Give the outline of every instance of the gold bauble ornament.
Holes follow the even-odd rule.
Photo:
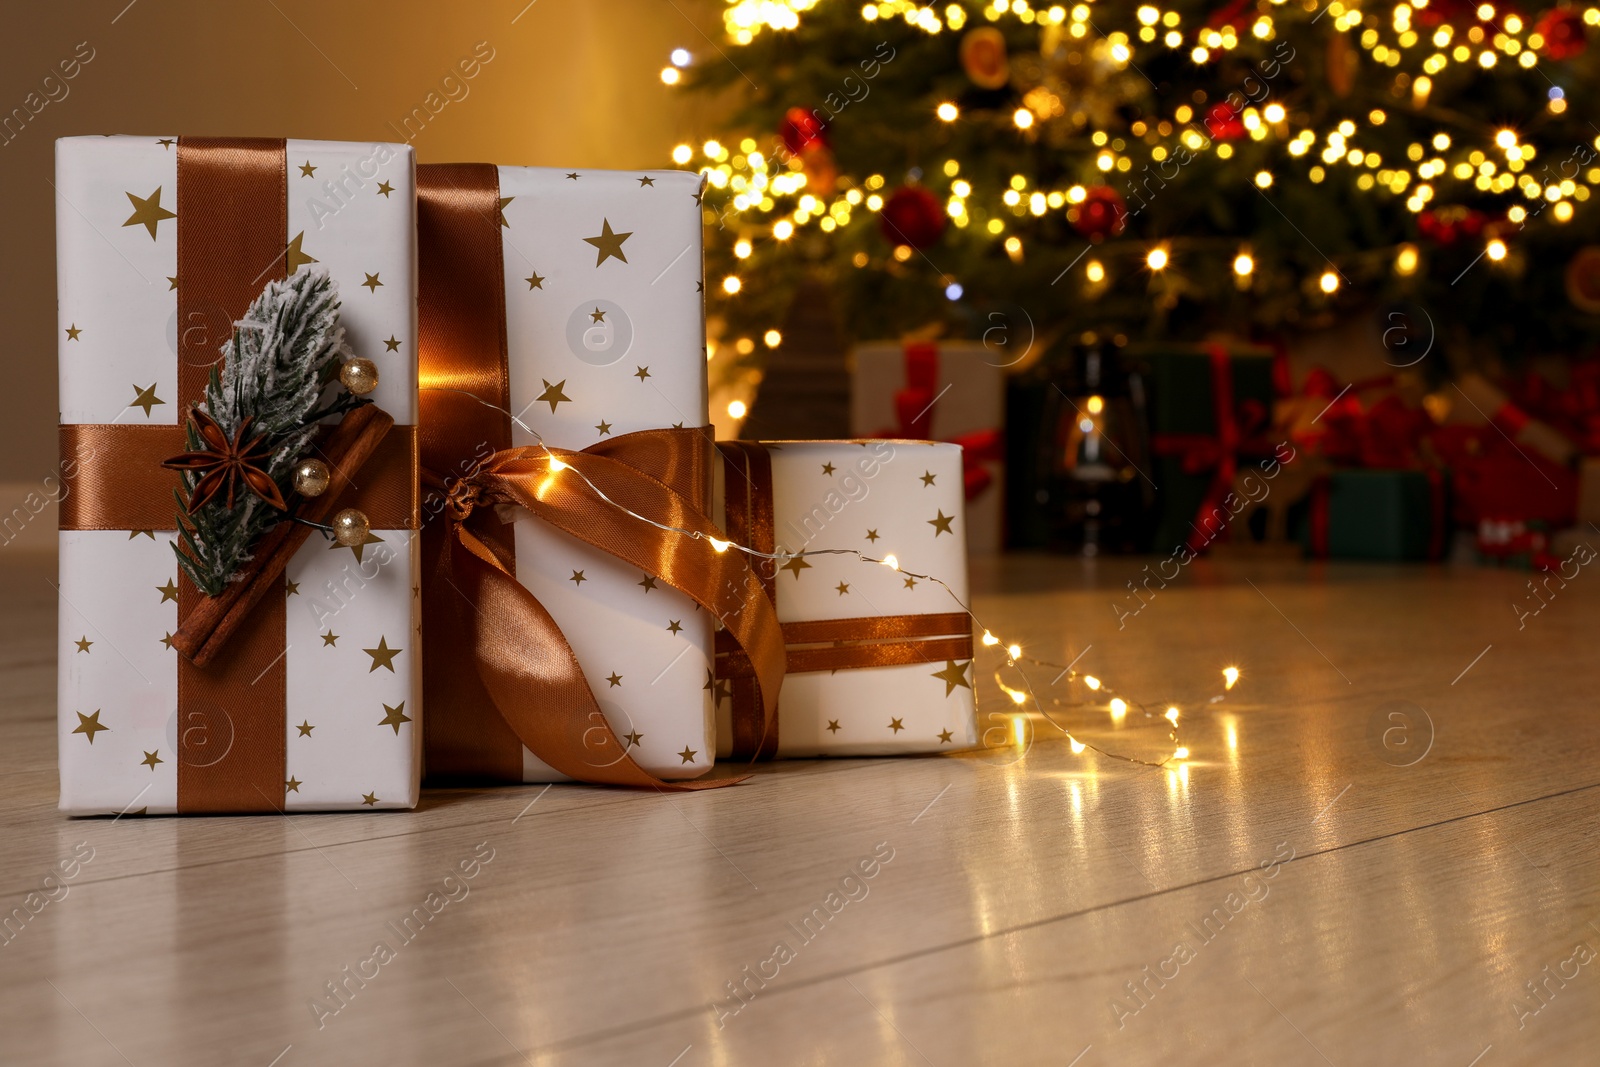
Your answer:
[[[316,458],[307,458],[300,461],[294,469],[293,480],[295,491],[301,495],[310,498],[318,497],[327,490],[331,482],[331,471],[326,463]]]
[[[370,523],[367,517],[360,509],[348,508],[337,513],[333,518],[331,523],[335,539],[339,545],[346,547],[354,547],[365,543],[370,532]]]
[[[339,374],[340,381],[350,393],[359,396],[364,396],[372,392],[378,385],[379,377],[376,365],[369,359],[358,357],[345,362],[341,367]]]

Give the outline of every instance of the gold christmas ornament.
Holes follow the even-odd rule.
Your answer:
[[[342,366],[339,375],[341,383],[354,395],[364,396],[372,392],[378,385],[379,377],[376,365],[369,359],[358,357],[345,362]]]
[[[358,509],[348,508],[336,513],[331,522],[336,542],[343,547],[354,547],[365,543],[370,531],[370,523],[366,515]]]
[[[327,490],[331,482],[331,471],[324,461],[314,458],[307,458],[300,461],[294,469],[293,484],[296,492],[305,497],[312,498],[319,496]]]

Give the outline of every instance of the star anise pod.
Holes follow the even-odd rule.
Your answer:
[[[225,506],[232,510],[239,483],[266,503],[285,511],[287,506],[276,483],[261,465],[270,459],[272,447],[266,435],[248,436],[253,417],[242,420],[230,441],[220,425],[208,414],[196,408],[190,416],[195,430],[208,447],[204,450],[185,452],[162,462],[163,468],[202,473],[190,496],[189,513],[197,512],[220,492],[226,489]]]

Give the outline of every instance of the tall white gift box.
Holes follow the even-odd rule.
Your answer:
[[[425,263],[422,295],[423,463],[432,483],[448,486],[498,451],[539,444],[576,451],[602,447],[636,432],[705,427],[707,402],[702,285],[701,175],[686,172],[573,170],[467,164],[422,166],[420,216]],[[614,736],[637,765],[660,779],[698,778],[713,766],[715,749],[710,682],[713,619],[658,574],[646,573],[520,509],[499,551],[514,558],[514,576],[558,626]],[[449,632],[430,651],[427,685],[442,710],[429,722],[426,759],[429,778],[482,778],[536,782],[568,780],[533,752],[477,685],[472,649],[452,644]],[[424,594],[429,628],[454,628],[459,596],[443,581]],[[459,213],[468,186],[483,194],[486,182],[499,214],[480,228]],[[424,528],[430,546],[448,536],[430,512]],[[492,308],[488,316],[455,309],[466,298]]]
[[[62,810],[75,814],[410,808],[417,801],[421,753],[419,625],[415,540],[416,311],[414,162],[409,146],[296,140],[262,141],[115,136],[66,138],[57,142],[58,323],[63,483],[60,576],[59,752]],[[380,382],[370,397],[395,423],[349,489],[374,519],[368,543],[347,549],[313,534],[289,559],[282,581],[265,593],[212,665],[198,668],[172,646],[182,619],[200,596],[175,562],[177,474],[159,469],[160,459],[185,450],[183,426],[248,299],[220,301],[210,293],[259,293],[267,282],[306,269],[325,270],[338,287],[346,344],[378,365]],[[237,252],[242,246],[266,251],[246,264]]]

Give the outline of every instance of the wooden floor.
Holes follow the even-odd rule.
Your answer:
[[[1493,570],[1329,566],[1236,558],[1196,563],[1120,627],[1111,604],[1126,595],[1127,563],[1014,559],[977,568],[979,613],[991,627],[1151,701],[1179,700],[1192,759],[1183,774],[1077,754],[1044,722],[1029,745],[943,758],[790,763],[764,768],[745,786],[674,798],[561,786],[426,792],[420,811],[246,819],[65,819],[56,813],[52,559],[0,554],[1,905],[20,906],[64,857],[93,855],[0,950],[0,1064],[299,1065],[701,1064],[1194,1064],[1473,1065],[1595,1063],[1600,1055],[1600,667],[1595,641],[1600,576],[1584,572],[1518,628],[1527,575]],[[1118,730],[1099,715],[1076,719],[1088,740],[1159,753],[1165,735],[1133,716]],[[1206,705],[1231,662],[1245,678],[1226,702]],[[984,711],[1011,706],[986,684]],[[419,905],[430,921],[396,933]],[[476,857],[476,878],[446,879]],[[847,878],[876,853],[871,879]]]

